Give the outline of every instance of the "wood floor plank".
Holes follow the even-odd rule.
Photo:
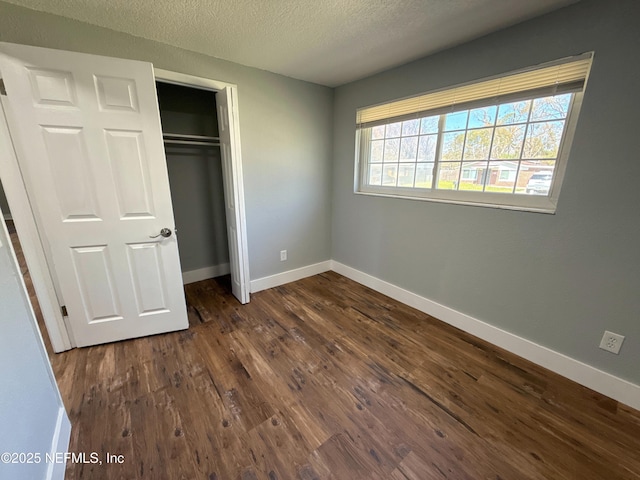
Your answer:
[[[68,464],[67,478],[252,480],[451,479],[636,479],[640,477],[640,413],[332,272],[328,272],[252,295],[251,303],[242,306],[231,296],[228,277],[187,285],[190,330],[51,355],[52,363],[73,426],[70,450],[74,452],[98,451],[125,455],[124,465]]]

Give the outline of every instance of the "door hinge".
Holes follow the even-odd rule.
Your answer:
[[[5,83],[4,85],[4,81],[1,77],[0,79],[0,95],[4,95],[5,96],[7,95],[6,90]]]
[[[67,309],[65,305],[61,306],[61,310],[62,314],[63,317],[67,317],[68,315]]]

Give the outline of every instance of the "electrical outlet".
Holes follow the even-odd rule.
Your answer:
[[[280,261],[286,261],[287,259],[287,250],[281,250],[280,253]]]
[[[621,335],[607,331],[605,331],[599,346],[602,349],[610,352],[618,355],[625,337]]]

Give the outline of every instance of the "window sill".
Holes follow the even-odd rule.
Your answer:
[[[490,208],[549,214],[556,214],[557,203],[552,196],[510,195],[509,200],[515,200],[508,203],[504,201],[506,195],[497,194],[493,195],[483,193],[481,197],[476,193],[455,191],[426,191],[417,195],[414,189],[406,189],[399,192],[397,188],[387,191],[377,190],[364,189],[353,191],[357,195],[370,196],[422,201]]]

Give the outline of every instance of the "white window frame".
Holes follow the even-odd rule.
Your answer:
[[[371,128],[357,128],[356,132],[354,181],[354,193],[358,194],[428,201],[514,210],[518,210],[552,214],[556,212],[561,186],[563,182],[567,164],[588,77],[587,73],[582,90],[573,93],[573,97],[570,103],[560,144],[551,186],[548,195],[530,195],[515,193],[504,193],[435,189],[437,177],[433,181],[434,188],[421,188],[373,185],[368,185],[368,164]],[[479,102],[474,108],[497,104],[488,99],[486,103]],[[520,72],[509,72],[491,79],[516,74]],[[423,116],[439,115],[441,112],[428,113]],[[469,84],[480,83],[489,79],[483,79]],[[381,105],[393,105],[395,100]],[[398,122],[391,117],[388,123]],[[443,133],[440,127],[439,142]],[[544,68],[548,63],[534,68]],[[438,176],[434,167],[433,177]],[[592,52],[581,56],[593,56]],[[531,99],[540,97],[532,94]],[[449,89],[460,87],[455,85]]]

